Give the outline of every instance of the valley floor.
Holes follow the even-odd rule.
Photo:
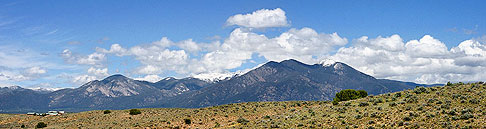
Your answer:
[[[421,87],[410,90],[368,97],[344,102],[334,105],[327,101],[298,101],[276,102],[255,102],[231,104],[197,109],[159,108],[147,109],[140,109],[142,113],[138,115],[129,115],[129,110],[112,110],[110,114],[105,114],[100,110],[46,117],[8,114],[0,114],[0,128],[19,128],[23,125],[27,128],[34,128],[38,122],[47,123],[47,128],[105,128],[109,127],[118,128],[231,128],[344,128],[462,128],[486,128],[486,85],[475,83],[473,84],[444,86],[425,88]]]

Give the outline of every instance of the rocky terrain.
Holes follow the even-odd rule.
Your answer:
[[[0,114],[0,128],[19,128],[23,125],[28,128],[33,128],[39,122],[47,123],[47,128],[105,128],[109,127],[118,128],[234,128],[352,128],[486,128],[484,121],[486,121],[486,85],[481,83],[464,84],[460,83],[433,87],[419,87],[409,90],[366,97],[354,100],[340,102],[336,106],[328,101],[292,101],[270,102],[248,102],[231,104],[202,108],[187,109],[181,108],[150,108],[140,109],[142,114],[130,115],[128,110],[113,110],[108,114],[104,114],[102,110],[98,110],[68,114],[60,116],[45,116],[47,117],[9,114]]]

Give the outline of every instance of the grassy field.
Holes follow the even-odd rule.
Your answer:
[[[91,111],[69,114],[61,116],[50,116],[44,117],[36,116],[0,114],[0,128],[19,128],[23,125],[27,128],[34,128],[38,122],[47,123],[47,128],[105,128],[109,127],[116,128],[334,128],[453,128],[486,128],[486,85],[474,83],[468,84],[425,88],[421,87],[399,92],[366,97],[359,99],[341,102],[336,106],[327,101],[299,101],[277,102],[255,102],[231,104],[197,109],[184,109],[158,108],[140,109],[142,113],[137,115],[130,115],[128,110],[113,110],[108,114],[104,114],[102,110]]]

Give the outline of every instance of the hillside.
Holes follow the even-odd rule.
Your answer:
[[[231,127],[240,128],[328,128],[336,127],[341,128],[349,127],[354,128],[438,128],[486,128],[484,124],[486,120],[486,85],[478,83],[464,85],[458,84],[447,86],[430,87],[426,88],[420,87],[414,89],[368,97],[349,101],[341,102],[336,106],[327,101],[295,101],[273,102],[255,102],[230,104],[204,108],[190,109],[168,108],[153,108],[141,109],[142,114],[136,115],[129,115],[128,110],[115,110],[109,114],[105,114],[100,110],[69,114],[61,116],[50,116],[46,117],[3,114],[0,118],[0,128],[19,127],[23,125],[31,129],[39,122],[44,122],[48,124],[48,128],[94,128],[111,127],[118,128],[122,127],[133,128],[155,127],[164,128],[227,128]],[[189,119],[191,124],[185,124],[185,119]]]

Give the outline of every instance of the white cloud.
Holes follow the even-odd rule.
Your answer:
[[[277,8],[272,10],[267,9],[263,9],[255,11],[250,14],[239,14],[229,17],[226,22],[226,25],[230,26],[232,25],[236,25],[244,27],[253,28],[259,28],[276,27],[280,27],[289,26],[285,12],[281,9]]]
[[[29,75],[37,75],[44,74],[48,71],[40,67],[36,66],[34,67],[32,67],[25,70],[25,74],[26,73]]]
[[[424,37],[419,40],[414,40],[407,42],[407,44],[405,46],[408,54],[415,57],[433,57],[448,56],[449,52],[448,49],[445,44],[436,39],[435,39],[429,35],[425,35]]]
[[[260,47],[259,53],[264,56],[267,60],[280,61],[287,59],[296,59],[306,63],[313,63],[317,62],[324,56],[335,50],[335,47],[345,45],[348,39],[340,37],[337,33],[329,34],[318,33],[314,30],[310,28],[306,28],[298,29],[293,28],[286,32],[283,33],[278,37],[271,39],[272,41],[264,46]]]
[[[481,62],[485,62],[486,52],[483,45],[476,41],[471,40],[467,40],[461,43],[458,47],[454,47],[449,51],[444,43],[428,35],[426,35],[419,40],[413,40],[409,41],[405,44],[397,34],[389,37],[379,37],[368,40],[366,36],[355,40],[354,46],[340,48],[336,54],[329,57],[334,60],[346,63],[363,72],[379,78],[383,78],[422,83],[444,83],[448,81],[477,81],[486,78],[486,76],[478,71],[486,71],[486,64]]]
[[[123,49],[119,44],[112,44],[110,48],[110,50],[102,49],[104,48],[98,48],[97,46],[96,50],[97,52],[106,53],[110,53],[118,55],[116,56],[121,56],[128,55],[127,51],[124,47]]]
[[[65,49],[60,55],[66,62],[70,63],[86,65],[101,66],[105,65],[102,62],[106,60],[105,55],[106,54],[100,53],[93,53],[86,56],[76,54],[72,53],[69,49]]]
[[[98,78],[105,77],[109,75],[108,72],[108,68],[103,68],[99,69],[92,67],[90,67],[87,72],[90,74],[97,76]]]
[[[0,72],[0,81],[21,81],[30,80],[30,78],[21,74],[11,71],[3,70],[1,71]]]
[[[486,70],[486,46],[480,43],[481,41],[473,39],[465,41],[449,50],[444,43],[428,34],[419,39],[406,42],[398,35],[393,35],[386,37],[369,38],[365,36],[352,40],[352,44],[348,47],[341,47],[348,43],[348,39],[340,36],[336,33],[327,34],[318,32],[310,28],[292,28],[275,37],[268,37],[264,34],[253,32],[254,28],[290,26],[283,10],[279,8],[272,10],[264,9],[248,14],[239,14],[229,17],[226,22],[227,25],[236,25],[243,28],[235,28],[225,40],[208,43],[201,43],[190,39],[174,42],[165,37],[149,44],[134,46],[130,48],[124,48],[118,44],[113,44],[109,50],[97,47],[97,52],[105,54],[114,54],[118,56],[132,56],[142,64],[133,72],[147,76],[143,78],[154,77],[149,75],[158,75],[167,72],[174,72],[182,76],[209,75],[217,75],[226,74],[229,70],[240,68],[244,63],[253,62],[252,58],[256,55],[272,61],[281,61],[287,59],[296,59],[308,64],[313,64],[327,58],[346,63],[365,73],[372,75],[378,78],[383,78],[424,83],[443,83],[447,80],[455,81],[478,80],[486,78],[486,76],[477,72]],[[65,55],[72,55],[68,50]],[[85,61],[89,63],[98,61]]]
[[[200,45],[195,44],[197,43],[191,40],[193,39],[189,39],[178,43],[177,44],[178,47],[189,52],[194,52],[192,53],[200,51],[202,49],[198,46]]]
[[[91,81],[96,80],[96,77],[95,76],[85,75],[81,75],[74,77],[74,78],[72,82],[78,84],[80,84],[81,85]]]
[[[135,80],[141,80],[150,82],[154,83],[159,81],[163,78],[157,75],[147,75],[142,78],[135,78]]]
[[[184,75],[196,75],[202,73],[226,73],[231,69],[238,68],[243,64],[251,60],[253,55],[256,54],[261,56],[268,60],[279,61],[291,58],[300,60],[307,63],[313,63],[318,61],[323,58],[336,47],[346,45],[347,39],[341,37],[335,33],[331,34],[327,34],[319,33],[310,28],[295,29],[291,29],[274,38],[268,38],[264,35],[255,33],[247,29],[236,28],[222,43],[218,42],[206,43],[197,43],[190,39],[177,42],[173,42],[164,37],[161,41],[157,41],[150,44],[134,46],[128,49],[123,48],[118,45],[114,45],[108,50],[97,48],[98,52],[129,56],[128,55],[134,56],[142,65],[135,70],[135,73],[142,74],[161,74],[168,71],[174,71],[179,74]],[[127,50],[120,54],[113,52],[116,50]],[[169,46],[173,49],[168,49]],[[186,53],[189,52],[194,54]]]

